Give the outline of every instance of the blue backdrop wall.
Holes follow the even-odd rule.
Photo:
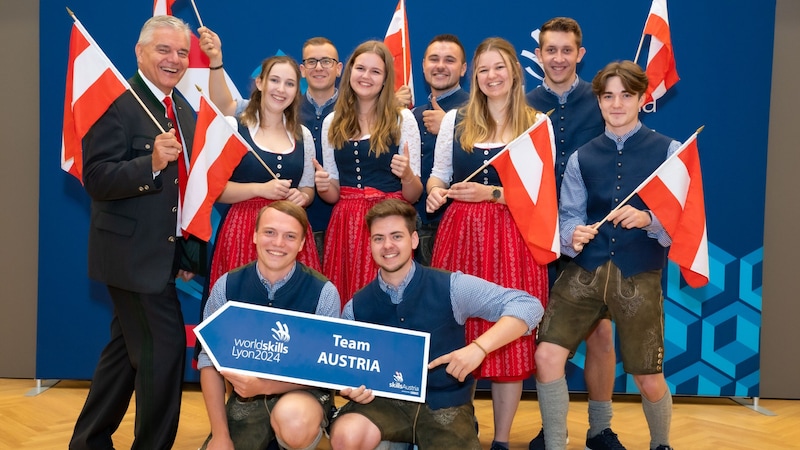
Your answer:
[[[757,396],[759,391],[759,335],[761,323],[761,282],[767,140],[775,1],[713,0],[702,2],[671,0],[668,5],[672,37],[681,81],[658,102],[657,111],[641,115],[647,126],[683,141],[701,125],[707,126],[698,139],[704,175],[712,281],[702,289],[687,288],[673,264],[665,272],[666,353],[665,370],[674,393],[719,396]],[[90,200],[76,180],[59,169],[59,151],[69,33],[72,22],[61,1],[41,0],[41,124],[39,297],[36,378],[89,379],[108,334],[111,311],[105,288],[86,277],[86,241]],[[502,36],[514,44],[527,74],[528,90],[539,84],[542,72],[532,58],[537,27],[552,16],[570,16],[581,22],[587,52],[578,73],[587,80],[612,59],[633,59],[651,3],[645,0],[606,2],[579,0],[556,2],[508,1],[489,5],[483,2],[406,0],[418,103],[427,96],[421,74],[421,57],[430,38],[439,33],[454,33],[462,39],[469,56],[483,37]],[[195,0],[204,23],[222,36],[226,70],[245,96],[251,89],[250,75],[263,58],[281,52],[299,59],[302,42],[313,36],[324,35],[336,43],[343,61],[360,41],[383,38],[397,1],[389,0],[337,2],[309,0],[300,3],[247,0]],[[120,71],[128,77],[136,70],[133,48],[142,23],[152,15],[152,0],[113,2],[73,0],[68,4]],[[180,284],[180,294],[188,332],[199,320],[200,284]],[[582,349],[570,363],[568,379],[571,390],[584,390]],[[173,13],[198,26],[188,0],[177,0]],[[637,389],[618,364],[617,392],[633,392]],[[186,380],[197,380],[199,375],[188,366]]]

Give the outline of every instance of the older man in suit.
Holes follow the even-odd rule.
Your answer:
[[[113,305],[110,340],[101,354],[86,402],[75,426],[69,449],[113,449],[112,436],[127,410],[132,394],[136,392],[136,411],[134,449],[168,449],[172,447],[178,427],[186,346],[184,324],[175,284],[176,275],[188,279],[199,269],[199,252],[188,252],[191,242],[182,237],[179,228],[179,190],[185,174],[178,167],[187,163],[195,128],[194,114],[188,103],[173,89],[187,69],[191,30],[181,20],[168,16],[156,16],[145,22],[135,48],[139,72],[128,81],[144,106],[129,91],[117,99],[83,139],[84,185],[92,200],[88,255],[90,277],[107,285]]]

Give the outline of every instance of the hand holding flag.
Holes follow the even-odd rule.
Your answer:
[[[501,179],[504,189],[503,193],[510,212],[535,261],[540,264],[546,264],[560,257],[558,208],[554,169],[555,153],[554,135],[548,115],[541,114],[538,120],[527,131],[507,145],[504,149],[488,162],[496,169]]]
[[[663,163],[600,222],[591,227],[596,229],[606,222],[612,214],[622,208],[637,193],[656,217],[673,240],[667,257],[679,266],[682,274],[689,285],[696,288],[708,284],[709,270],[707,232],[701,171],[696,138],[704,127],[700,127],[685,143],[668,158]]]

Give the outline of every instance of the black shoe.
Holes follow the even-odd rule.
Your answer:
[[[538,434],[529,442],[529,450],[545,450],[545,443],[543,427]]]
[[[618,439],[617,434],[613,432],[610,428],[606,428],[597,435],[591,438],[587,438],[585,450],[625,450],[625,448]]]

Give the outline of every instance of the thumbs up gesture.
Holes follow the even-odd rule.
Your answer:
[[[435,97],[431,97],[431,109],[423,110],[423,123],[430,134],[438,135],[442,119],[446,113],[439,105]]]
[[[317,192],[322,193],[327,192],[330,188],[330,175],[318,161],[314,158],[313,164],[315,171],[315,183]]]

